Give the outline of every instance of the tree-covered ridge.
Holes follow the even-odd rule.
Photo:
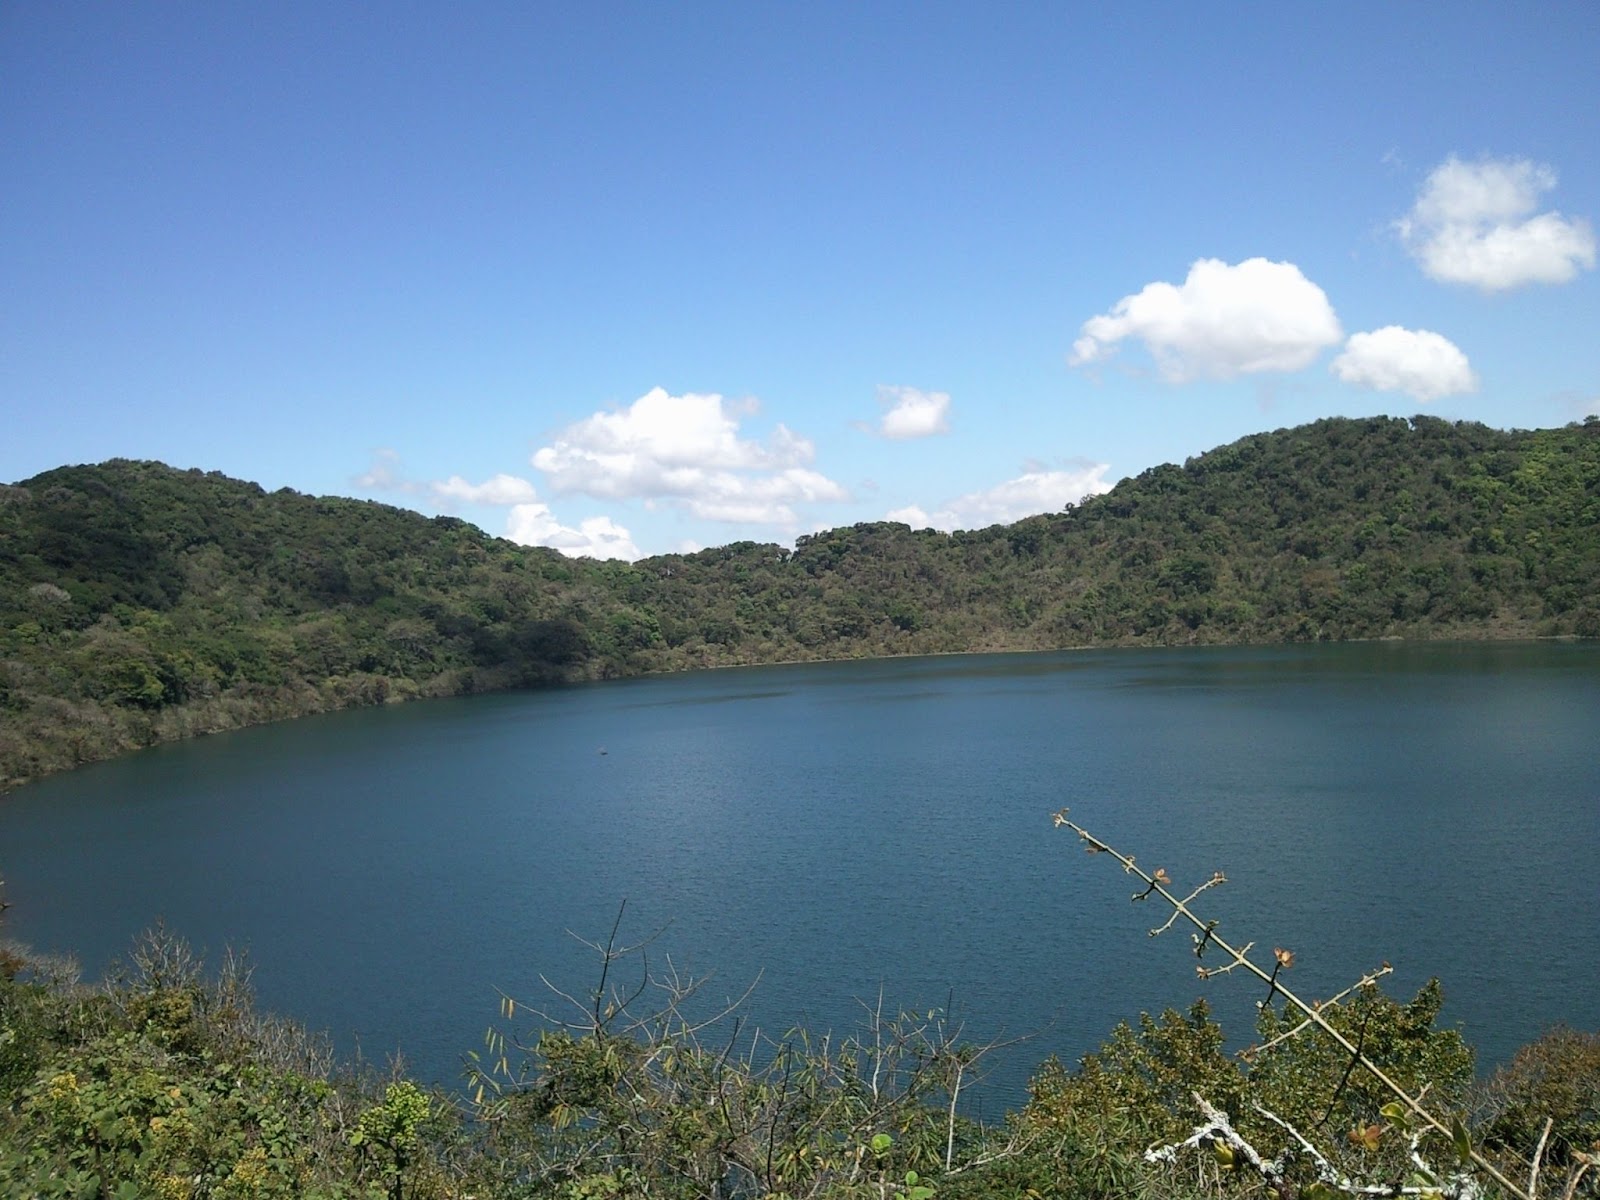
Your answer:
[[[356,704],[703,666],[909,653],[1382,637],[1600,635],[1600,420],[1553,430],[1509,432],[1421,417],[1330,421],[1248,437],[1178,465],[1159,466],[1067,511],[953,536],[884,522],[801,537],[794,550],[748,542],[627,564],[575,560],[491,537],[465,523],[356,500],[308,496],[143,461],[59,468],[0,491],[0,787],[161,740]]]

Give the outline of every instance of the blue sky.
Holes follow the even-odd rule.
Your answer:
[[[1600,408],[1599,6],[902,4],[410,5],[126,4],[0,6],[0,480],[115,456],[160,459],[308,492],[363,496],[465,518],[528,542],[625,558],[894,517],[944,528],[977,527],[1043,510],[1249,433],[1336,415],[1428,413],[1505,427],[1558,426]]]

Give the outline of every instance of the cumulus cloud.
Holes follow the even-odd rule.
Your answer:
[[[445,503],[456,502],[500,506],[531,503],[538,499],[533,484],[522,478],[501,473],[493,476],[484,483],[475,485],[458,475],[453,475],[446,481],[429,483],[429,490],[436,500]]]
[[[362,487],[427,497],[445,511],[466,503],[510,508],[505,537],[520,544],[551,547],[571,557],[617,558],[631,561],[642,557],[628,530],[606,516],[586,518],[575,527],[560,524],[546,503],[540,502],[532,482],[502,472],[477,485],[458,475],[425,484],[405,477],[401,470],[399,456],[392,450],[376,451],[372,468],[353,480]]]
[[[566,428],[532,456],[532,464],[547,475],[552,490],[610,498],[641,498],[679,503],[701,518],[730,522],[793,525],[797,519],[793,503],[839,501],[849,498],[845,488],[805,465],[815,457],[812,443],[780,424],[764,443],[740,437],[738,417],[719,394],[691,394],[673,396],[657,387],[623,410],[597,413]]]
[[[1379,391],[1404,393],[1423,403],[1477,389],[1477,379],[1465,354],[1447,338],[1428,330],[1411,330],[1398,326],[1387,326],[1374,331],[1352,334],[1341,354],[1330,363],[1331,372],[1344,382]]]
[[[1554,212],[1535,213],[1542,195],[1555,187],[1558,177],[1550,167],[1524,159],[1484,159],[1468,163],[1452,155],[1429,175],[1410,213],[1396,224],[1401,237],[1427,276],[1441,282],[1467,284],[1488,291],[1506,290],[1533,283],[1563,284],[1574,278],[1580,269],[1593,269],[1596,262],[1596,238],[1587,222]]]
[[[898,440],[920,438],[948,432],[949,394],[941,392],[924,392],[915,388],[883,385],[878,388],[878,400],[887,410],[882,416],[878,432],[884,437]]]
[[[946,531],[981,528],[996,524],[1010,523],[1035,514],[1057,511],[1088,496],[1108,492],[1112,485],[1104,479],[1110,464],[1080,463],[1065,469],[1052,470],[1036,468],[982,491],[964,494],[948,502],[932,513],[914,505],[892,510],[885,519],[904,522],[915,528],[934,528]]]
[[[1133,338],[1144,342],[1164,379],[1175,384],[1200,379],[1228,379],[1249,373],[1296,371],[1310,364],[1322,350],[1342,339],[1341,326],[1323,290],[1303,276],[1297,265],[1255,257],[1232,266],[1214,258],[1195,261],[1182,285],[1157,281],[1118,301],[1111,311],[1085,321],[1069,360],[1074,367],[1107,360],[1123,340]]]
[[[509,517],[506,538],[520,544],[550,547],[570,557],[635,560],[642,557],[628,530],[608,517],[602,516],[582,519],[576,528],[563,525],[556,520],[548,506],[538,501],[513,505]]]
[[[532,463],[550,476],[554,489],[609,496],[678,494],[698,473],[715,468],[742,470],[781,468],[809,461],[815,454],[812,445],[780,424],[766,445],[738,437],[739,422],[727,411],[723,397],[715,394],[670,395],[658,386],[621,411],[596,413],[561,432],[552,444],[538,449]]]

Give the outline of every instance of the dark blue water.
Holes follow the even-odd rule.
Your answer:
[[[1098,1045],[1118,1019],[1207,995],[1243,1045],[1255,992],[1230,978],[1197,983],[1185,935],[1147,938],[1156,910],[1129,902],[1130,880],[1049,821],[1063,804],[1094,832],[1185,884],[1222,868],[1231,880],[1210,905],[1226,936],[1296,949],[1293,985],[1326,996],[1388,959],[1399,994],[1438,974],[1447,990],[1446,1014],[1493,1063],[1555,1021],[1600,1028],[1600,929],[1594,873],[1600,857],[1600,645],[1371,645],[1165,650],[916,659],[723,671],[339,714],[166,747],[42,782],[0,800],[0,864],[12,903],[6,933],[41,950],[75,952],[92,975],[158,917],[203,949],[247,948],[264,1005],[331,1032],[340,1047],[380,1061],[399,1050],[418,1073],[449,1082],[496,1016],[498,991],[537,1000],[542,976],[577,994],[593,985],[592,956],[565,931],[602,939],[626,899],[625,937],[663,931],[650,948],[651,967],[712,976],[705,998],[735,995],[760,978],[748,1007],[760,1027],[849,1027],[883,991],[888,1006],[957,1008],[973,1037],[1036,1035],[999,1056],[986,1101],[993,1109],[1019,1101],[1027,1071],[1051,1052],[1070,1059]]]

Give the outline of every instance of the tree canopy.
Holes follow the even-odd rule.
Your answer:
[[[1154,467],[1077,506],[1004,526],[947,534],[883,521],[800,537],[794,549],[750,542],[625,564],[572,558],[492,537],[466,523],[369,502],[263,489],[219,474],[126,460],[60,468],[0,489],[0,787],[163,740],[345,706],[705,666],[887,655],[1116,645],[1263,642],[1361,638],[1600,636],[1600,419],[1551,430],[1513,431],[1422,417],[1338,419],[1247,437],[1184,462]]]

